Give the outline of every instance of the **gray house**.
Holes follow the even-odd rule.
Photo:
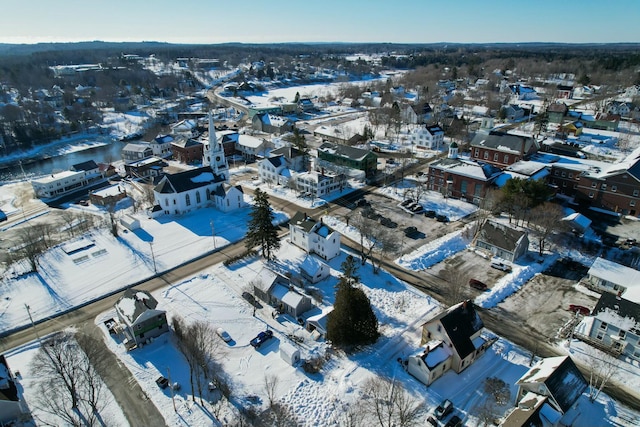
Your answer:
[[[526,231],[517,230],[506,225],[490,221],[487,221],[482,227],[476,240],[475,246],[480,249],[490,252],[495,256],[511,262],[513,262],[527,252],[529,244],[528,235]]]
[[[147,291],[130,288],[126,290],[121,298],[116,302],[115,307],[120,323],[124,325],[123,330],[126,338],[125,345],[130,349],[145,343],[148,339],[157,337],[169,330],[165,311],[157,309],[158,302]]]

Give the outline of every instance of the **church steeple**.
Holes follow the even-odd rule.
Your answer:
[[[209,133],[208,140],[205,144],[203,155],[203,161],[202,159],[203,166],[208,166],[217,174],[223,175],[228,182],[229,178],[229,169],[222,145],[218,141],[216,135],[212,112],[210,110],[209,115]]]

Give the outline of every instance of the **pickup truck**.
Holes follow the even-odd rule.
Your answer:
[[[251,346],[252,346],[257,349],[258,348],[265,342],[272,338],[273,336],[273,331],[271,330],[267,330],[259,333],[255,338],[250,341]]]

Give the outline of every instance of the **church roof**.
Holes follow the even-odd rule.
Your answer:
[[[160,193],[181,193],[190,190],[202,187],[207,186],[213,183],[220,183],[225,181],[224,175],[217,175],[212,171],[210,167],[203,167],[173,174],[165,175],[154,189],[156,191]]]

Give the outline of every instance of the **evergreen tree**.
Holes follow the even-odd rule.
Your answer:
[[[327,326],[327,337],[334,344],[341,347],[374,343],[379,336],[378,327],[378,321],[371,307],[370,301],[363,290],[354,286],[359,280],[357,273],[357,264],[353,256],[348,256],[342,266],[343,274],[338,283],[334,306],[334,310],[328,315]]]
[[[274,215],[270,205],[267,194],[259,189],[256,189],[254,196],[254,204],[250,216],[247,233],[245,241],[245,245],[249,250],[256,246],[260,246],[262,256],[270,260],[274,251],[280,248],[280,241],[277,232],[277,226],[273,224],[274,219]]]

